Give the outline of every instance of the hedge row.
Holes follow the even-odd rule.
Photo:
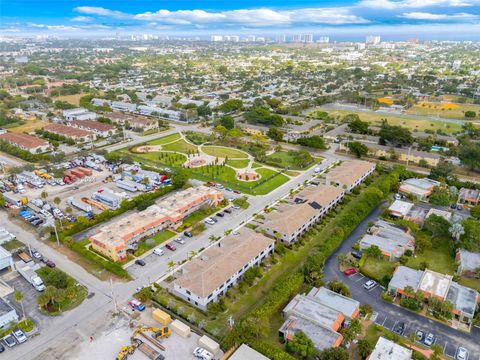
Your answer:
[[[318,233],[313,235],[312,241],[320,243],[306,260],[300,272],[289,274],[278,279],[276,284],[265,298],[261,305],[248,314],[243,321],[238,322],[236,327],[224,338],[222,343],[226,348],[246,342],[266,356],[272,359],[292,359],[290,355],[260,340],[256,328],[262,328],[262,323],[268,324],[269,319],[281,310],[285,303],[299,291],[304,281],[304,276],[308,276],[312,272],[321,272],[325,261],[341,243],[369,213],[381,203],[398,184],[400,176],[403,172],[403,168],[398,167],[389,173],[382,175],[357,197],[348,203],[340,214],[334,218]],[[247,332],[252,329],[252,333]]]

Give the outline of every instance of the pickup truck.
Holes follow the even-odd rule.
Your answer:
[[[145,310],[145,305],[141,302],[135,299],[133,299],[129,301],[128,304],[132,309],[132,310],[136,310],[141,311]]]

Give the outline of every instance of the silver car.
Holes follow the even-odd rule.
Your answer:
[[[17,328],[18,329],[14,329],[12,333],[19,344],[26,342],[28,338],[22,330]]]

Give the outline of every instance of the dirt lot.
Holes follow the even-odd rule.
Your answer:
[[[141,324],[144,326],[158,326],[160,325],[151,319],[151,309],[146,309],[138,320],[130,322],[127,316],[121,316],[111,323],[107,325],[102,333],[94,338],[92,342],[83,343],[74,353],[68,354],[69,358],[74,358],[78,360],[103,359],[114,359],[118,353],[122,346],[129,345],[131,337],[137,325]],[[183,338],[173,332],[170,337],[160,341],[167,350],[161,351],[146,341],[146,343],[152,346],[169,360],[180,360],[195,359],[192,353],[195,348],[198,344],[199,335],[192,333],[189,338]],[[134,360],[146,360],[149,358],[138,350],[128,358]],[[222,354],[215,354],[216,359],[220,358]],[[139,336],[140,340],[144,338]]]

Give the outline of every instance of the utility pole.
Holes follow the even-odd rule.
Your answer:
[[[53,225],[55,233],[57,243],[57,247],[61,247],[60,246],[59,238],[56,225],[54,219],[53,221]]]

